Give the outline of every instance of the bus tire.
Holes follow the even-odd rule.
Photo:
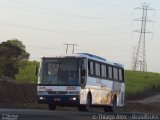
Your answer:
[[[48,104],[49,111],[50,110],[56,110],[56,105],[52,104]]]
[[[117,101],[116,97],[114,97],[112,102],[112,106],[105,106],[104,109],[105,112],[116,112],[117,108]]]
[[[87,97],[86,105],[79,105],[78,108],[79,111],[89,111],[91,106],[92,98],[91,99],[91,94],[88,94]]]
[[[105,106],[104,108],[104,112],[112,112],[112,106]]]
[[[89,111],[91,106],[92,99],[91,94],[88,94],[87,97],[87,101],[85,107],[84,105],[84,109],[85,111]]]
[[[116,95],[113,99],[112,104],[111,108],[112,107],[111,113],[112,112],[116,112],[117,106],[117,100]]]

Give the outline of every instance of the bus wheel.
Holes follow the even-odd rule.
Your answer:
[[[115,96],[112,103],[112,108],[111,112],[116,112],[117,106],[117,100]]]
[[[56,110],[56,105],[52,104],[48,104],[49,111],[50,110]]]
[[[90,93],[87,97],[87,102],[84,109],[85,111],[89,111],[91,107],[91,103],[92,99],[91,101],[91,96]]]
[[[117,100],[115,96],[112,103],[112,106],[105,106],[104,109],[105,112],[116,112],[117,108]]]
[[[78,108],[79,111],[89,111],[91,106],[91,95],[88,95],[87,97],[87,101],[86,105],[79,105]]]
[[[104,108],[104,112],[112,112],[112,106],[105,106]]]

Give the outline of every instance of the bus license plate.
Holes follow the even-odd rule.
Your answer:
[[[61,101],[61,99],[59,98],[54,98],[54,101]]]

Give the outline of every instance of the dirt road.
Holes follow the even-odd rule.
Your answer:
[[[142,104],[144,104],[157,105],[155,106],[160,107],[160,94],[153,96],[143,99],[135,101],[132,102],[144,103]]]
[[[146,103],[147,104],[156,102],[160,102],[160,94],[158,95],[157,95],[150,97],[140,100],[136,101],[139,102]]]

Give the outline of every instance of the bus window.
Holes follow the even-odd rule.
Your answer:
[[[68,83],[71,84],[78,84],[78,72],[76,71],[70,71],[69,76]]]
[[[73,84],[75,85],[80,84],[79,77],[79,73],[78,75],[79,69],[78,70],[79,66],[79,60],[77,59],[70,59],[66,58],[64,59],[60,59],[56,58],[52,59],[45,58],[43,62],[43,67],[42,74],[41,78],[42,76],[40,83],[43,84],[61,85],[68,85]],[[72,82],[74,78],[74,82],[71,83],[71,80]],[[78,78],[75,78],[76,77]]]
[[[100,64],[99,63],[95,63],[95,74],[96,76],[100,76]]]
[[[122,74],[122,69],[119,69],[119,80],[123,81],[122,80],[123,76],[122,78],[123,75]]]
[[[105,78],[106,78],[106,66],[105,65],[101,65],[101,76]]]
[[[112,72],[113,74],[112,67],[110,66],[108,66],[108,78],[111,79],[112,79],[112,75],[113,77]]]
[[[89,71],[89,74],[94,75],[94,64],[91,60],[89,63],[89,69],[88,67]]]
[[[47,63],[45,67],[46,71],[46,74],[44,76],[46,80],[46,83],[57,83],[58,67],[60,66],[56,63]]]
[[[117,68],[113,68],[113,79],[118,80],[118,69]]]

